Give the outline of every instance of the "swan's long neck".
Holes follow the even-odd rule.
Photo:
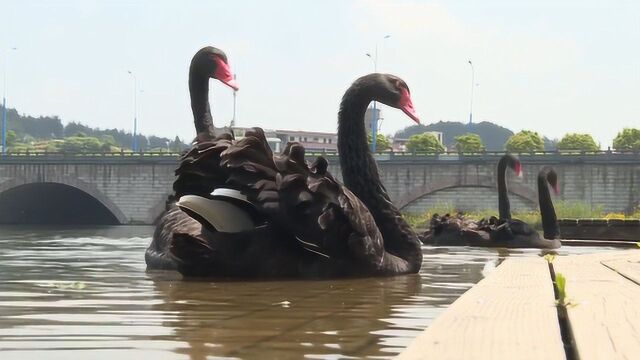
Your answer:
[[[377,165],[369,149],[364,119],[365,112],[371,98],[358,93],[357,89],[350,89],[345,95],[340,107],[338,129],[338,147],[344,184],[361,199],[373,214],[378,210],[387,207],[390,202],[389,198],[380,181]]]
[[[391,201],[380,179],[377,165],[369,149],[366,132],[364,117],[367,106],[373,99],[369,91],[358,87],[354,84],[345,94],[342,100],[339,113],[338,140],[338,147],[344,184],[366,205],[372,215],[383,237],[386,251],[407,261],[412,272],[417,271],[421,264],[422,256],[420,248],[420,241],[415,233],[403,218],[401,214]]]
[[[559,235],[559,229],[556,215],[547,183],[546,174],[545,172],[541,172],[538,176],[538,194],[540,211],[541,215],[544,238],[549,239],[556,239]]]
[[[200,135],[202,134],[212,136],[214,135],[214,130],[213,119],[211,113],[209,101],[209,77],[200,75],[198,74],[192,69],[189,74],[189,86],[191,101],[191,106],[194,118],[194,122],[197,134]]]
[[[506,174],[507,162],[504,157],[499,161],[497,171],[498,191],[499,213],[499,219],[511,219],[510,203],[509,203],[507,186],[506,183]]]

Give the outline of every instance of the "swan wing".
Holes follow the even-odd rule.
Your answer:
[[[187,194],[192,195],[207,196],[215,189],[225,185],[228,175],[224,168],[220,164],[220,154],[235,142],[233,135],[224,133],[210,140],[205,140],[199,141],[181,157],[179,167],[175,170],[176,177],[173,186],[177,198]]]
[[[195,195],[183,195],[177,203],[177,206],[205,226],[210,224],[214,230],[222,232],[233,233],[252,230],[256,225],[253,219],[247,210],[230,201],[219,199],[212,199]]]
[[[384,251],[382,237],[368,209],[354,194],[336,180],[328,171],[328,161],[324,158],[320,157],[311,164],[306,163],[304,147],[297,143],[288,143],[282,153],[274,156],[270,150],[264,133],[260,128],[245,132],[245,137],[229,147],[221,156],[221,163],[229,174],[228,185],[240,189],[261,212],[280,227],[290,232],[303,248],[329,258],[353,257],[360,258],[372,264],[380,264]]]

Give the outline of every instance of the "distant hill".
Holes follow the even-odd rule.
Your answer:
[[[40,116],[38,118],[26,115],[20,115],[16,109],[8,108],[7,111],[7,119],[8,129],[15,131],[17,136],[21,138],[27,135],[37,139],[63,138],[64,134],[64,128],[60,119],[56,116]],[[2,106],[0,104],[0,114],[2,110]]]
[[[16,138],[21,142],[27,142],[35,140],[44,140],[61,139],[65,137],[73,136],[79,133],[98,138],[111,137],[117,146],[124,149],[130,149],[132,144],[133,137],[131,132],[119,129],[107,129],[93,128],[79,123],[73,122],[63,125],[61,119],[56,116],[45,116],[35,117],[27,115],[20,115],[16,109],[7,108],[7,122],[9,130],[13,130],[16,134]],[[176,139],[138,134],[137,139],[140,150],[145,151],[153,149],[166,149],[169,143],[174,143]],[[0,104],[0,113],[3,108]],[[185,143],[183,147],[187,146]]]
[[[503,151],[505,142],[514,134],[511,130],[493,123],[485,121],[478,123],[466,124],[459,122],[447,122],[442,121],[427,125],[413,125],[395,133],[395,138],[408,138],[412,135],[421,133],[427,131],[437,131],[443,133],[443,142],[447,148],[453,148],[455,142],[454,137],[468,133],[474,133],[479,135],[482,139],[487,151]],[[554,142],[544,137],[545,145],[545,149],[550,150],[556,147]]]

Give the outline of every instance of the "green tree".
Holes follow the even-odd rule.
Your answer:
[[[116,144],[115,138],[112,135],[106,134],[99,136],[99,140],[104,144],[112,145],[115,146]]]
[[[36,151],[36,150],[35,146],[29,143],[16,143],[15,145],[11,146],[10,151],[11,152],[15,153],[22,152],[32,152]]]
[[[600,148],[591,135],[587,134],[569,133],[564,136],[557,144],[557,150],[569,150],[592,151],[596,151]]]
[[[524,130],[515,134],[508,139],[505,145],[505,149],[510,152],[527,152],[544,151],[544,144],[543,140],[538,133],[532,131]]]
[[[102,151],[102,144],[97,138],[93,137],[89,137],[83,134],[79,134],[79,136],[74,136],[65,138],[59,147],[60,151],[70,153],[94,152],[98,152]]]
[[[617,150],[640,150],[640,129],[630,128],[626,128],[621,132],[619,132],[613,141],[613,147]]]
[[[469,133],[479,134],[487,151],[500,151],[504,149],[504,145],[510,136],[514,134],[511,130],[489,122],[482,122],[469,124],[465,122],[464,124],[459,122],[441,122],[432,123],[428,125],[413,125],[395,133],[395,138],[403,139],[407,139],[412,135],[419,134],[428,131],[432,131],[441,132],[446,135],[443,140],[443,145],[447,148],[455,148],[455,137]]]
[[[455,137],[455,147],[458,152],[467,153],[475,153],[484,151],[485,147],[480,136],[477,134],[471,133],[467,133],[462,135]]]
[[[101,143],[101,151],[108,152],[112,152],[117,150],[116,142],[113,136],[108,134],[103,134],[105,135],[100,135],[98,139]]]
[[[391,149],[391,144],[388,138],[383,135],[384,134],[377,133],[376,136],[376,151],[383,151]],[[369,146],[371,146],[372,138],[371,134],[367,134],[367,139]]]
[[[434,135],[427,133],[423,133],[410,136],[406,144],[407,150],[413,152],[428,152],[437,153],[444,152],[444,147],[438,140]]]
[[[177,136],[176,136],[173,142],[170,143],[170,147],[171,151],[176,152],[181,152],[183,149],[183,144],[179,137]]]
[[[6,142],[7,146],[11,146],[15,144],[16,142],[17,137],[16,132],[12,130],[8,130],[6,136]]]

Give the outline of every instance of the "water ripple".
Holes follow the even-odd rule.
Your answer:
[[[0,346],[2,359],[137,359],[272,358],[296,358],[327,359],[368,357],[383,359],[393,357],[462,293],[489,273],[507,256],[539,256],[538,250],[522,250],[507,252],[503,250],[468,248],[425,247],[423,268],[420,274],[380,279],[359,279],[318,281],[229,282],[181,281],[179,274],[168,272],[145,273],[144,252],[153,229],[149,227],[112,227],[65,229],[8,227],[0,229]],[[593,251],[597,249],[582,248],[577,251]]]

